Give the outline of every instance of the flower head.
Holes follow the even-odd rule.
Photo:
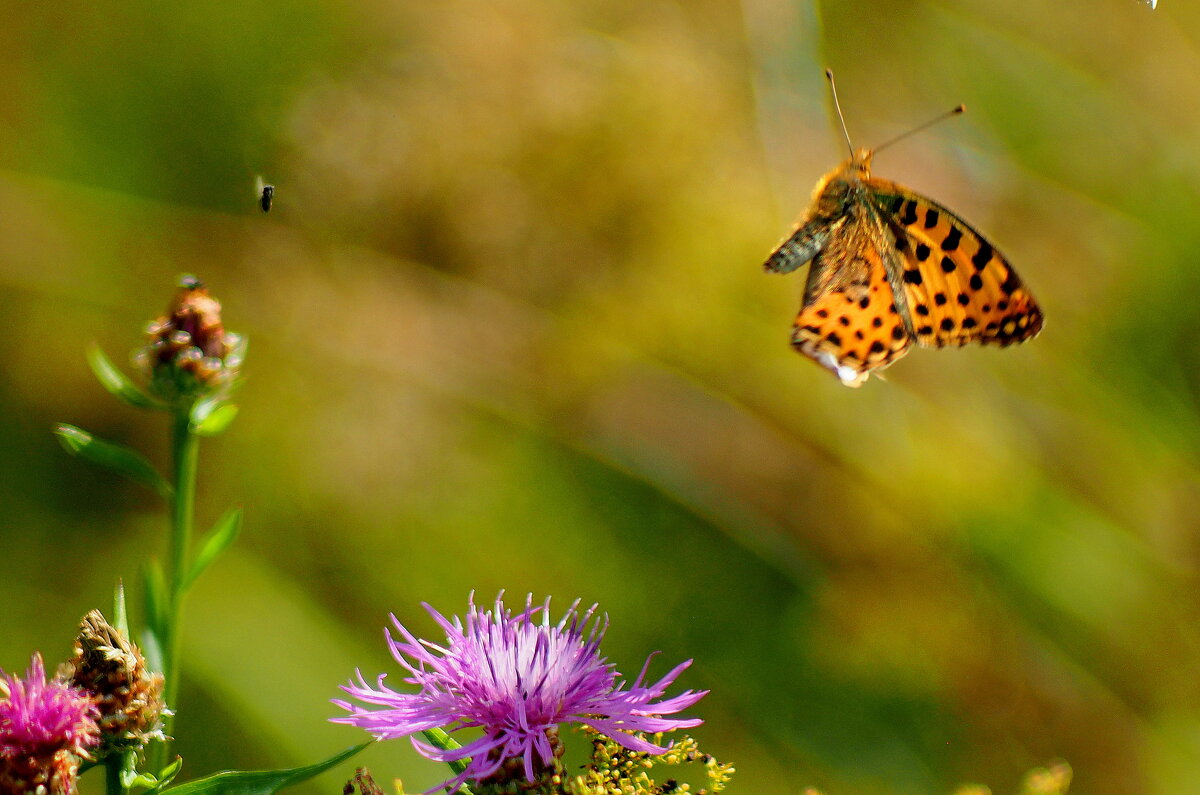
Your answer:
[[[403,680],[419,688],[417,693],[400,693],[387,687],[381,674],[372,688],[360,674],[342,689],[352,697],[379,710],[336,699],[334,703],[351,713],[331,720],[361,727],[379,739],[396,738],[435,728],[482,728],[483,736],[455,750],[439,750],[412,737],[412,743],[426,758],[447,762],[472,758],[462,775],[436,788],[492,777],[509,760],[521,759],[525,779],[534,782],[536,771],[554,765],[556,728],[561,722],[587,725],[631,750],[656,754],[667,750],[631,732],[655,733],[700,725],[701,720],[660,717],[682,711],[698,702],[708,691],[687,691],[663,700],[664,693],[691,661],[682,662],[653,684],[644,682],[650,657],[634,682],[627,686],[613,664],[599,654],[599,645],[607,628],[607,618],[596,617],[596,604],[581,614],[575,601],[556,625],[549,622],[549,599],[537,607],[528,596],[524,609],[516,613],[504,606],[502,592],[491,610],[479,610],[470,598],[465,623],[456,616],[451,622],[427,604],[426,609],[447,634],[445,647],[415,638],[394,616],[390,617],[401,640],[384,630],[393,657],[410,674]]]
[[[73,793],[79,759],[88,757],[87,749],[98,742],[97,707],[87,693],[57,678],[47,681],[41,655],[34,655],[24,680],[16,675],[6,676],[0,670],[0,714],[0,792],[48,791],[54,793]]]
[[[100,611],[94,609],[82,619],[79,634],[75,643],[75,655],[67,664],[70,682],[91,693],[98,708],[98,723],[102,743],[96,755],[101,758],[111,752],[128,748],[142,748],[151,740],[162,739],[163,674],[150,672],[138,647],[128,639],[122,631],[108,623]]]
[[[151,322],[146,330],[147,344],[133,355],[135,364],[149,376],[151,391],[159,397],[170,402],[189,399],[229,385],[236,380],[244,354],[244,341],[239,335],[225,331],[221,316],[221,306],[198,278],[189,275],[180,278],[178,291],[165,315]]]

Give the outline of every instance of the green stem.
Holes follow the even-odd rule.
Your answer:
[[[184,592],[184,582],[188,572],[194,527],[194,516],[198,446],[198,437],[192,432],[189,406],[176,410],[172,432],[172,449],[174,501],[172,506],[166,589],[168,596],[168,621],[163,642],[164,701],[171,710],[178,711],[178,699]],[[151,757],[151,772],[157,773],[169,756],[169,740],[157,745]],[[171,715],[164,718],[164,733],[170,738],[175,718]]]
[[[105,791],[106,795],[125,795],[126,791],[122,785],[121,780],[121,772],[123,760],[121,754],[111,754],[104,759],[105,777]]]

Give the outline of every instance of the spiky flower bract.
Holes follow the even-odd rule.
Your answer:
[[[98,742],[97,708],[92,698],[84,691],[57,678],[47,681],[41,655],[34,655],[25,678],[0,673],[0,793],[50,792],[66,795],[74,792],[79,760],[88,757],[88,749]]]
[[[127,638],[122,631],[108,623],[100,611],[92,610],[81,621],[80,631],[75,642],[75,655],[65,666],[70,682],[91,693],[99,712],[97,721],[102,741],[94,756],[98,758],[130,748],[141,750],[152,740],[163,740],[161,717],[164,710],[163,694],[164,676],[149,670],[139,648]]]
[[[699,718],[663,718],[689,708],[706,695],[707,691],[685,691],[669,699],[662,696],[692,660],[685,661],[651,684],[645,678],[652,654],[633,683],[627,685],[613,664],[600,655],[599,646],[608,626],[606,617],[596,616],[596,604],[580,614],[577,599],[556,624],[550,624],[549,599],[535,607],[531,594],[519,613],[505,607],[502,592],[490,610],[480,610],[470,597],[466,619],[449,620],[427,604],[423,606],[446,633],[445,646],[418,639],[392,615],[392,622],[401,639],[384,630],[393,657],[409,673],[404,681],[419,688],[415,693],[400,693],[386,686],[381,674],[372,688],[360,674],[342,689],[352,697],[379,710],[337,699],[333,702],[351,714],[331,720],[357,726],[382,740],[403,737],[426,730],[480,727],[483,736],[459,748],[447,750],[433,747],[412,736],[413,747],[432,760],[450,762],[471,758],[463,773],[440,786],[453,788],[466,781],[480,781],[498,773],[509,760],[518,760],[525,779],[531,782],[557,759],[551,740],[560,724],[579,724],[592,728],[630,750],[658,754],[667,750],[632,732],[655,733],[698,726]]]

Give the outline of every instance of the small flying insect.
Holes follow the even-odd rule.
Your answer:
[[[261,176],[257,176],[255,181],[256,185],[255,194],[262,212],[266,213],[270,211],[275,191],[275,186],[265,183]]]

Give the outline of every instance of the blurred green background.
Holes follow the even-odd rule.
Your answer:
[[[653,673],[694,656],[680,685],[714,690],[698,709],[702,747],[738,767],[733,792],[795,793],[808,783],[835,793],[933,793],[973,780],[1010,793],[1027,768],[1065,757],[1081,794],[1200,792],[1200,468],[1200,5],[1185,0],[1049,3],[1044,0],[831,0],[817,4],[763,0],[446,0],[437,3],[342,0],[2,3],[0,9],[0,530],[0,667],[23,670],[31,650],[64,659],[79,618],[164,548],[165,513],[153,495],[63,454],[48,428],[63,420],[137,447],[165,465],[165,420],[117,405],[91,377],[82,354],[92,339],[122,362],[169,300],[177,273],[197,272],[224,303],[227,326],[251,338],[239,420],[202,450],[199,525],[208,526],[231,503],[246,506],[245,534],[193,592],[185,638],[187,673],[177,725],[187,778],[224,768],[305,764],[363,738],[325,720],[352,669],[394,671],[380,632],[389,610],[427,636],[435,633],[419,602],[461,613],[470,590],[598,601],[613,621],[605,651],[627,672],[661,648]],[[830,116],[822,68],[833,67],[855,144],[870,147],[962,101],[969,113],[880,154],[874,171],[950,205],[994,237],[1040,300],[1048,320],[1040,339],[1015,349],[917,350],[861,390],[849,390],[787,346],[803,278],[763,276],[759,265],[806,204],[812,183],[845,155]],[[355,759],[419,792],[446,775],[398,741]],[[262,216],[252,196],[256,173],[278,186],[274,211]],[[337,793],[354,763],[302,790]]]

